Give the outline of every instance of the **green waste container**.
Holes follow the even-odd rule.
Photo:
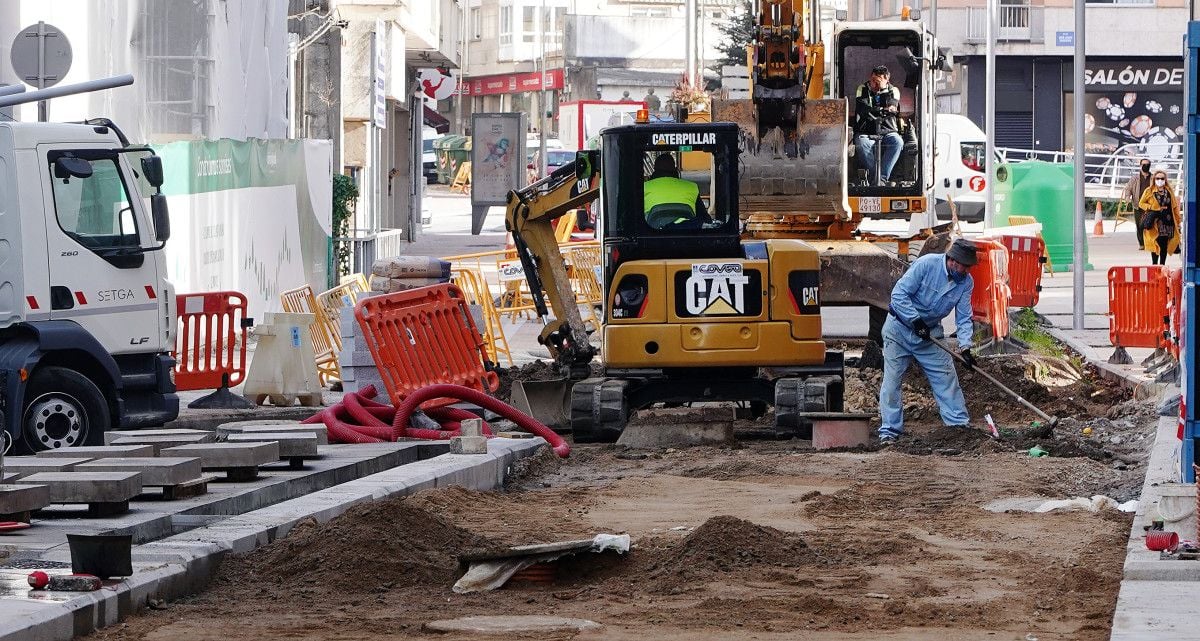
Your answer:
[[[437,179],[439,183],[450,184],[453,180],[461,163],[469,159],[471,147],[471,139],[465,136],[457,135],[445,135],[434,142],[434,150],[436,158]]]
[[[1054,272],[1070,271],[1073,262],[1075,213],[1074,196],[1074,165],[1070,163],[1052,163],[1041,161],[1026,161],[1017,163],[1004,163],[997,166],[994,187],[997,225],[1006,225],[1009,216],[1032,216],[1042,224],[1042,234]],[[1083,249],[1085,269],[1092,269],[1087,263],[1086,242]]]

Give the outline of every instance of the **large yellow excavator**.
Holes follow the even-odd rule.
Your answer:
[[[870,307],[871,335],[878,343],[891,287],[905,270],[910,241],[922,241],[922,252],[944,247],[947,224],[939,227],[933,213],[935,117],[934,72],[949,69],[946,56],[937,51],[933,35],[919,19],[919,11],[904,9],[898,19],[857,22],[835,20],[828,66],[819,23],[819,0],[755,0],[756,29],[746,49],[751,95],[744,99],[714,99],[710,120],[737,123],[742,145],[739,179],[740,212],[746,237],[763,239],[800,238],[821,248],[823,304]],[[876,181],[883,142],[877,135],[862,140],[875,154],[862,154],[856,142],[856,95],[875,67],[886,66],[900,95],[898,118],[905,144],[887,182]],[[862,228],[867,220],[908,221],[907,229],[885,235]]]
[[[804,435],[807,413],[842,411],[843,379],[842,352],[827,350],[822,338],[819,251],[804,241],[792,239],[742,239],[738,192],[739,132],[731,123],[655,123],[611,127],[601,133],[601,150],[580,152],[576,160],[527,187],[509,193],[506,215],[539,315],[546,323],[540,336],[565,378],[551,383],[514,385],[514,403],[547,423],[569,424],[577,441],[612,441],[620,434],[631,411],[657,403],[728,401],[745,403],[760,414],[773,404],[778,432]],[[589,368],[596,352],[577,306],[565,263],[553,232],[552,219],[599,198],[597,229],[602,248],[603,318],[598,337],[602,375],[593,377]],[[694,192],[700,202],[660,202],[646,198],[646,182],[663,176]],[[678,167],[684,153],[700,154],[704,166],[675,175],[663,167]],[[554,313],[551,319],[542,291]]]

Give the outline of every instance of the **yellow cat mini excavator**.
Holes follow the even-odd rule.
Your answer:
[[[539,314],[545,324],[539,340],[548,348],[564,378],[531,393],[533,385],[514,384],[514,400],[545,422],[569,425],[577,441],[613,441],[619,436],[631,411],[658,403],[725,401],[746,403],[760,415],[773,404],[778,432],[805,436],[805,413],[842,411],[843,353],[826,349],[821,330],[819,250],[799,239],[743,239],[738,196],[739,130],[734,123],[631,124],[603,130],[600,151],[586,151],[542,180],[509,194],[506,216]],[[599,199],[597,229],[602,255],[601,286],[604,296],[601,327],[597,328],[602,375],[594,377],[590,367],[596,352],[579,311],[564,258],[555,239],[552,219]],[[657,195],[648,198],[647,182],[665,178],[684,198],[669,203]]]

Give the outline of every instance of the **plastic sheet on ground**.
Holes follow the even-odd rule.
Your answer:
[[[541,563],[551,562],[563,557],[582,552],[598,553],[611,550],[623,554],[630,550],[630,539],[629,535],[598,534],[593,539],[549,544],[541,544],[515,547],[505,552],[505,556],[475,560],[465,575],[456,582],[452,589],[457,594],[494,590],[502,586],[516,573],[528,567]]]

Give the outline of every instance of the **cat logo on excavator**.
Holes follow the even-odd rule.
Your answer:
[[[685,285],[686,308],[688,313],[695,316],[716,316],[739,315],[746,313],[746,288],[750,279],[744,274],[740,264],[701,263],[692,265],[692,272]]]

